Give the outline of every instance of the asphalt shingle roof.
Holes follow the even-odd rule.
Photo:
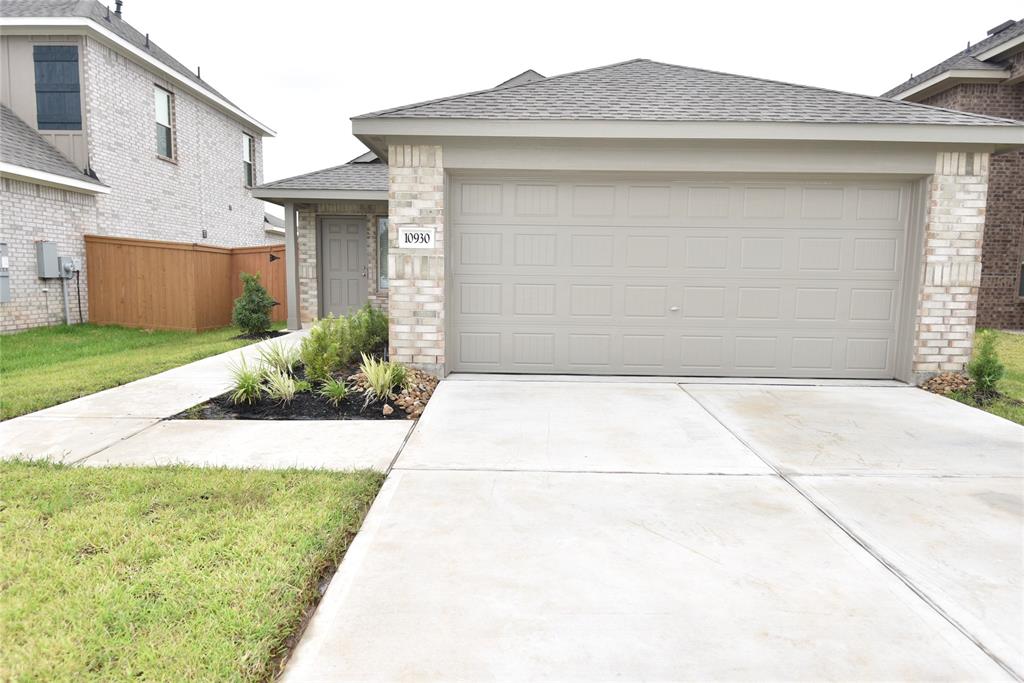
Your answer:
[[[1020,20],[1005,29],[996,33],[958,53],[908,80],[883,94],[882,97],[893,97],[947,71],[954,70],[1001,70],[1002,66],[997,63],[986,62],[979,60],[975,56],[1012,39],[1024,34],[1024,20]]]
[[[7,106],[0,105],[0,161],[14,165],[63,176],[67,178],[102,186],[97,180],[84,174],[36,131],[16,115]]]
[[[643,59],[639,59],[519,84],[511,85],[378,111],[355,118],[429,118],[519,120],[603,120],[707,122],[778,122],[891,124],[1018,125],[1012,121],[869,96],[679,66]]]
[[[150,55],[187,79],[228,102],[228,100],[205,81],[197,77],[194,72],[175,59],[151,40],[147,43],[146,36],[116,15],[114,11],[96,0],[1,0],[0,5],[0,16],[28,18],[37,17],[80,17],[89,18]]]
[[[345,164],[263,184],[257,189],[330,190],[388,191],[388,166],[380,162],[350,162]]]

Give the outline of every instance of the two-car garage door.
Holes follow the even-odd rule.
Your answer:
[[[886,378],[893,376],[909,197],[907,186],[893,182],[800,180],[774,181],[718,181],[584,177],[456,178],[450,189],[449,284],[449,364],[454,371],[477,372]]]

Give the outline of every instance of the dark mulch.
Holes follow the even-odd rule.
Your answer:
[[[259,341],[268,339],[272,339],[289,333],[285,330],[271,330],[261,333],[256,334],[244,333],[231,338],[233,339],[240,340],[255,340]]]
[[[337,409],[320,396],[310,392],[304,392],[297,394],[294,400],[286,406],[265,398],[253,405],[235,404],[230,400],[230,391],[220,395],[204,403],[176,415],[171,419],[244,419],[267,420],[398,419],[406,419],[407,415],[403,409],[388,401],[394,411],[388,416],[383,415],[383,403],[372,403],[364,408],[364,395],[354,391],[349,393]]]

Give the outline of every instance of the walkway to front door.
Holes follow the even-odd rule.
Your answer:
[[[1023,427],[915,388],[884,386],[775,386],[531,380],[444,380],[401,454],[285,672],[285,681],[999,680],[1024,673],[1024,606],[1021,599]]]
[[[367,303],[367,267],[366,222],[364,217],[325,217],[320,220],[319,261],[323,264],[320,290],[323,294],[320,315],[347,315]]]

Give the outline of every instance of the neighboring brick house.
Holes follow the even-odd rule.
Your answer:
[[[991,158],[1024,148],[1024,124],[1015,121],[637,59],[548,78],[531,71],[493,88],[354,117],[353,132],[371,151],[350,163],[257,187],[256,196],[284,205],[289,326],[327,314],[344,314],[368,300],[388,308],[390,358],[435,372],[840,378],[921,380],[941,371],[962,370],[971,353],[980,270],[980,252]]]
[[[883,96],[901,100],[968,112],[1024,121],[1024,20],[1010,20],[989,30],[986,38],[887,92]],[[1024,152],[1016,151],[993,156],[990,165],[987,206],[985,220],[977,322],[978,326],[1024,330]]]
[[[263,202],[252,195],[252,187],[262,182],[262,139],[274,132],[239,108],[124,20],[119,12],[92,0],[5,0],[0,5],[0,103],[4,108],[2,176],[4,188],[1,244],[8,250],[9,300],[0,303],[0,330],[7,331],[64,321],[59,281],[36,278],[35,241],[56,240],[62,255],[73,256],[82,269],[78,279],[84,301],[88,291],[88,265],[84,261],[84,233],[232,247],[281,242],[275,230],[267,230]],[[80,321],[76,303],[70,321]],[[27,144],[35,152],[18,154]],[[50,153],[40,151],[39,144],[50,147]]]

